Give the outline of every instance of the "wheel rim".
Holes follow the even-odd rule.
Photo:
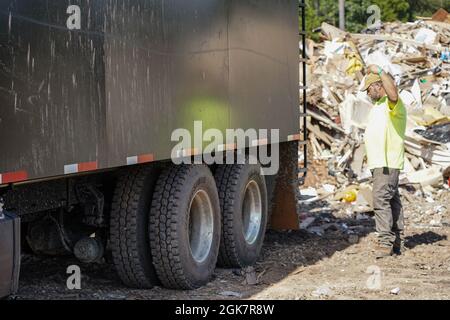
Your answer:
[[[246,242],[251,245],[256,241],[259,235],[262,219],[262,199],[260,189],[257,183],[252,179],[247,185],[245,190],[245,194],[244,198],[242,211],[243,219],[243,231]]]
[[[189,243],[192,256],[197,263],[200,263],[206,260],[209,254],[213,240],[214,223],[213,225],[213,209],[209,195],[203,190],[198,190],[191,201],[189,209]]]

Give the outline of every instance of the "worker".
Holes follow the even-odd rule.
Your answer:
[[[407,113],[403,103],[400,98],[397,87],[392,77],[377,65],[368,65],[363,89],[374,103],[368,117],[368,123],[365,133],[364,140],[367,154],[368,166],[372,173],[373,179],[373,199],[376,227],[378,237],[375,252],[376,258],[381,258],[404,252],[404,215],[398,187],[399,183],[399,175],[404,166],[404,143]]]

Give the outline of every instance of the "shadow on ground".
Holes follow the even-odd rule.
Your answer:
[[[432,231],[428,231],[421,234],[414,234],[413,236],[409,236],[405,238],[405,245],[408,249],[412,249],[419,245],[426,244],[432,244],[443,240],[447,240],[447,236],[438,234]]]
[[[353,245],[357,241],[374,231],[374,224],[372,219],[360,220],[353,218],[337,218],[331,209],[318,202],[312,207],[304,209],[313,211],[316,218],[312,226],[321,227],[325,226],[323,234],[319,235],[303,230],[278,232],[273,230],[267,232],[264,246],[260,258],[255,266],[259,284],[251,286],[245,284],[245,276],[238,270],[217,268],[212,282],[206,286],[197,290],[187,291],[168,290],[158,287],[148,290],[139,290],[127,288],[122,284],[113,267],[111,257],[107,257],[106,262],[99,264],[82,264],[72,257],[39,257],[32,255],[24,255],[22,263],[20,290],[17,299],[232,299],[249,297],[262,291],[272,284],[279,282],[298,268],[310,266],[327,257],[333,256],[336,252],[344,250]],[[79,265],[82,272],[82,290],[68,290],[66,286],[67,279],[70,275],[65,272],[70,265]],[[241,296],[226,296],[221,293],[225,291],[236,292]]]

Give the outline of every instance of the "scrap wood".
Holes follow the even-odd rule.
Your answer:
[[[338,131],[345,134],[345,130],[340,127],[331,120],[324,117],[310,110],[307,110],[307,112],[310,116],[319,121],[325,124]]]
[[[431,20],[433,21],[437,21],[442,22],[447,21],[449,17],[449,13],[444,9],[442,8],[440,8],[432,15]]]
[[[356,181],[370,180],[367,176],[368,169],[365,151],[362,146],[366,123],[365,117],[373,106],[366,94],[360,91],[363,70],[358,70],[361,66],[374,63],[382,66],[385,71],[391,74],[401,90],[400,94],[408,112],[408,129],[405,155],[411,158],[411,162],[408,166],[409,171],[429,168],[433,165],[448,167],[450,160],[450,144],[443,144],[438,141],[427,139],[411,131],[423,125],[427,129],[437,123],[444,123],[449,120],[450,108],[450,61],[447,57],[448,46],[450,42],[450,24],[432,20],[409,23],[394,22],[383,24],[376,34],[362,34],[348,33],[326,23],[322,23],[321,30],[327,41],[323,43],[314,43],[311,59],[315,62],[310,71],[308,91],[309,109],[306,114],[316,121],[307,124],[307,129],[315,135],[310,140],[313,152],[319,157],[329,149],[328,168],[339,184],[346,184],[350,178]],[[427,138],[440,139],[435,135],[428,134]]]
[[[402,197],[403,195],[409,203],[414,203],[415,201],[411,195],[409,195],[409,193],[406,189],[405,192],[402,193]]]
[[[405,44],[410,44],[417,47],[422,47],[431,50],[440,52],[443,48],[440,46],[432,45],[428,45],[414,40],[386,34],[370,34],[352,33],[348,33],[341,30],[335,27],[324,22],[321,27],[323,32],[331,35],[331,39],[339,39],[343,40],[344,38],[358,40],[362,39],[366,41],[370,40],[379,41],[392,41],[401,43]]]
[[[367,39],[367,38],[379,41],[394,41],[402,43],[405,43],[413,45],[417,47],[422,47],[432,51],[441,52],[443,48],[441,46],[425,44],[411,39],[407,39],[399,37],[395,37],[390,35],[383,35],[361,34],[352,34],[353,37],[357,39]]]
[[[310,138],[311,140],[313,145],[315,146],[319,156],[321,155],[323,150],[322,149],[322,148],[316,138],[314,133],[312,133],[310,134]]]
[[[329,146],[333,145],[332,144],[333,138],[325,132],[319,129],[321,128],[317,125],[312,125],[308,120],[307,124],[307,128],[309,131],[310,132],[314,133],[314,135]]]
[[[406,150],[410,153],[424,159],[433,164],[439,165],[443,167],[447,167],[450,166],[450,150],[441,150],[436,146],[426,146],[419,143],[410,137],[406,137],[405,144]]]
[[[319,156],[319,152],[317,148],[316,144],[314,144],[312,139],[314,138],[314,134],[312,133],[313,134],[309,134],[309,138],[311,142],[311,145],[313,153],[313,156],[316,160]]]

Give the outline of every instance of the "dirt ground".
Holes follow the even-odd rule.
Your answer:
[[[356,216],[350,215],[341,207],[336,207],[324,200],[305,207],[305,214],[316,218],[313,224],[319,226],[327,225],[324,234],[319,235],[306,230],[280,232],[268,231],[263,252],[254,270],[216,269],[213,281],[203,288],[191,291],[174,291],[156,287],[150,290],[133,290],[123,286],[110,263],[84,265],[71,258],[52,258],[23,255],[20,289],[14,299],[84,299],[107,300],[148,299],[353,299],[450,299],[450,190],[443,188],[435,193],[433,203],[424,196],[409,192],[409,200],[403,197],[406,220],[407,252],[403,255],[376,260],[371,250],[375,239],[373,217],[369,214]],[[73,264],[80,265],[82,274],[80,290],[67,290],[67,267]],[[246,279],[256,276],[257,284],[248,285]]]

